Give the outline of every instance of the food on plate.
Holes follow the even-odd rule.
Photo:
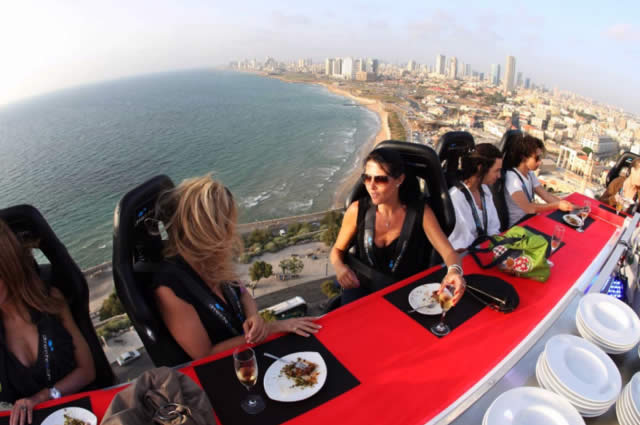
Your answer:
[[[298,357],[296,361],[288,364],[283,367],[279,376],[285,376],[293,381],[292,388],[297,387],[310,387],[314,385],[318,382],[318,377],[319,373],[318,369],[318,365],[308,360]],[[307,365],[303,368],[295,366],[299,363]]]
[[[64,417],[64,425],[90,425],[89,423],[78,419],[73,418],[65,414]]]
[[[574,216],[572,215],[565,215],[564,218],[566,222],[572,226],[576,227],[580,225],[580,221]]]

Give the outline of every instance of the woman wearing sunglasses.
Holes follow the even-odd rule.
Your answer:
[[[526,215],[557,209],[569,212],[575,207],[569,202],[561,199],[546,191],[541,185],[534,173],[540,166],[545,146],[541,140],[529,135],[524,135],[517,138],[510,149],[506,154],[504,167],[508,170],[505,176],[505,196],[509,213],[509,227],[513,226]],[[547,203],[542,204],[534,202],[534,198],[536,194]]]
[[[429,267],[428,254],[431,246],[440,254],[448,267],[448,272],[442,282],[441,290],[446,286],[454,286],[454,305],[463,294],[465,285],[458,255],[454,250],[442,230],[433,212],[423,200],[416,176],[406,175],[404,162],[400,154],[390,148],[378,148],[365,157],[362,179],[368,194],[351,204],[346,212],[336,241],[331,251],[330,258],[339,283],[343,288],[342,303],[346,304],[372,292],[372,286],[365,287],[360,277],[344,263],[344,253],[354,241],[356,248],[356,256],[359,260],[385,276],[390,277],[389,282],[402,280]]]

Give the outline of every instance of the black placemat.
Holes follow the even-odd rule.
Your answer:
[[[91,402],[89,397],[85,397],[53,406],[41,409],[37,409],[33,411],[33,420],[31,425],[39,425],[51,414],[56,411],[64,408],[73,407],[80,407],[93,412]],[[4,417],[0,417],[0,425],[7,425],[10,423],[10,419],[9,415]]]
[[[385,299],[402,311],[430,332],[430,328],[440,321],[441,315],[425,315],[417,312],[411,313],[406,312],[412,309],[408,300],[409,294],[414,288],[427,283],[439,282],[443,279],[447,272],[447,268],[443,268],[417,281],[403,287],[384,296]],[[445,317],[445,321],[452,332],[459,326],[480,311],[485,305],[481,303],[469,293],[465,293],[456,306],[449,310]],[[478,275],[464,275],[467,282],[476,286],[480,286]]]
[[[543,232],[526,225],[523,227],[525,228],[531,232],[542,236],[547,240],[548,244],[547,250],[546,253],[546,257],[549,258],[552,254],[551,250],[552,252],[551,242],[552,236],[549,235]],[[561,241],[560,245],[558,247],[554,252],[555,253],[556,252],[564,246],[566,245],[565,242]]]
[[[599,204],[598,207],[602,209],[611,213],[615,214],[617,213],[616,209],[604,204]],[[628,215],[625,211],[621,211],[619,215],[621,215],[624,217],[626,217]]]
[[[570,228],[575,230],[577,228],[575,227],[570,225],[565,222],[563,218],[564,214],[565,215],[569,213],[559,210],[557,210],[552,213],[547,216],[547,217],[564,225]],[[594,218],[588,217],[585,221],[584,225],[582,228],[586,231],[590,225],[594,222]]]
[[[253,391],[259,393],[267,404],[265,410],[256,415],[248,415],[241,409],[240,404],[248,395],[246,388],[241,385],[236,376],[234,369],[232,355],[194,368],[201,383],[210,400],[215,412],[223,425],[237,424],[250,425],[254,424],[267,425],[276,425],[287,421],[331,400],[355,387],[360,383],[333,355],[318,339],[313,336],[306,338],[291,333],[254,348],[258,363],[259,379]],[[269,399],[264,391],[263,380],[264,374],[268,368],[275,360],[265,357],[262,353],[267,352],[280,357],[291,353],[302,351],[314,351],[320,353],[326,364],[328,372],[326,382],[320,391],[308,399],[296,402],[280,402]]]

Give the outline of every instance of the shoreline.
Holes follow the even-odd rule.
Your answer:
[[[331,83],[323,81],[301,81],[291,80],[281,75],[272,75],[265,73],[259,72],[243,71],[256,75],[280,80],[287,83],[292,83],[318,85],[323,87],[331,93],[336,94],[355,101],[361,106],[366,108],[375,113],[378,117],[380,121],[380,126],[377,133],[361,146],[358,152],[358,162],[360,161],[381,142],[387,140],[391,139],[391,134],[388,119],[389,114],[385,108],[385,104],[379,100],[354,95],[348,89],[338,87]],[[353,168],[342,180],[338,185],[331,208],[342,208],[347,196],[360,177],[360,163],[355,163]]]

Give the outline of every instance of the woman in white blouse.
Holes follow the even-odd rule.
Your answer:
[[[451,244],[458,252],[467,249],[479,235],[494,235],[499,233],[500,223],[490,190],[488,185],[493,185],[500,176],[502,165],[502,156],[498,148],[490,143],[476,145],[475,150],[462,158],[462,181],[448,191],[455,210],[456,223],[453,231],[448,238]]]

